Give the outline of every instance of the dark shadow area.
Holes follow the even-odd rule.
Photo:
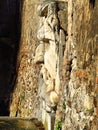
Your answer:
[[[11,94],[14,88],[16,76],[16,70],[17,60],[17,56],[19,45],[21,33],[21,0],[0,0],[0,116],[9,116],[10,112],[9,111],[10,100]]]
[[[95,6],[95,0],[89,0],[92,7],[94,8]]]

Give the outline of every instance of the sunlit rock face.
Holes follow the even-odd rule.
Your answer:
[[[90,130],[97,130],[98,128],[98,112],[97,114],[98,106],[98,90],[97,92],[98,84],[97,80],[98,74],[98,70],[97,72],[98,66],[98,12],[98,1],[94,0],[84,0],[78,1],[80,0],[72,1],[74,0],[69,0],[68,13],[68,40],[66,44],[65,53],[65,58],[63,64],[64,64],[63,69],[63,82],[65,81],[62,94],[63,95],[62,100],[62,107],[60,108],[58,113],[62,112],[62,120],[64,115],[65,116],[65,120],[63,125],[62,128],[64,130],[81,130],[87,129]]]

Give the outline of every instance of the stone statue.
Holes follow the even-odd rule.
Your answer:
[[[39,85],[39,94],[42,102],[42,117],[43,123],[49,122],[47,123],[49,124],[48,126],[47,126],[49,130],[54,130],[53,125],[51,125],[49,123],[54,122],[55,115],[57,106],[59,100],[60,90],[61,81],[60,80],[62,64],[63,54],[63,50],[65,43],[65,22],[66,20],[64,19],[65,21],[62,21],[63,17],[67,13],[65,12],[65,8],[64,1],[62,4],[54,0],[43,0],[39,5],[37,11],[38,14],[40,18],[39,27],[37,35],[38,41],[39,39],[39,44],[36,50],[35,57],[35,63],[41,63],[42,67],[40,73],[40,75],[39,80],[40,78]],[[63,8],[64,6],[64,9],[61,8]]]
[[[44,63],[44,59],[45,47],[44,47],[45,45],[48,46],[47,43],[49,43],[50,40],[55,42],[57,45],[58,41],[58,32],[59,24],[57,14],[57,5],[55,1],[53,0],[46,0],[44,1],[39,5],[37,10],[38,14],[40,17],[40,23],[38,32],[37,37],[39,41],[39,45],[36,50],[35,59],[34,58],[35,63]]]
[[[55,113],[56,110],[55,109],[58,103],[59,98],[60,82],[60,69],[61,65],[60,64],[62,60],[61,58],[60,60],[60,56],[63,57],[62,50],[63,47],[65,43],[65,35],[63,30],[61,26],[61,22],[63,22],[59,20],[59,16],[61,18],[64,11],[59,11],[58,7],[58,2],[54,0],[43,0],[39,5],[37,9],[37,12],[40,18],[39,27],[37,35],[38,41],[39,39],[39,44],[36,50],[35,55],[35,63],[41,63],[42,67],[40,72],[41,78],[41,83],[39,86],[40,96],[42,100],[43,104],[43,108],[46,112],[51,113]],[[58,10],[59,12],[58,14]]]
[[[51,40],[55,40],[56,39],[55,36],[56,38],[55,34],[58,33],[59,24],[57,14],[57,6],[56,2],[52,0],[47,0],[49,1],[44,1],[40,6],[39,4],[38,10],[38,14],[41,18],[41,24],[39,28],[38,35],[38,39],[41,40],[47,41]]]
[[[56,91],[55,90],[55,84],[56,70],[56,66],[57,62],[56,55],[57,55],[55,49],[56,49],[56,45],[58,41],[59,37],[58,31],[59,29],[59,23],[57,13],[57,3],[53,0],[45,0],[39,5],[37,10],[38,14],[40,17],[40,24],[37,36],[38,39],[40,44],[39,45],[36,50],[35,58],[35,62],[37,63],[41,63],[43,64],[42,67],[41,72],[40,72],[43,78],[42,80],[43,82],[40,87],[40,95],[44,103],[43,107],[46,111],[51,112],[53,112],[53,110],[56,106],[58,102],[58,95]],[[51,60],[53,60],[53,62],[51,65]],[[52,57],[53,55],[53,59],[51,59]]]

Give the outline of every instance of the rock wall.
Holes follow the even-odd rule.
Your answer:
[[[63,81],[62,86],[63,86],[62,93],[61,101],[58,106],[57,117],[56,128],[61,127],[57,125],[61,122],[62,125],[62,130],[92,130],[97,130],[98,128],[98,90],[97,92],[98,86],[97,78],[98,60],[98,18],[97,20],[98,13],[97,15],[98,7],[98,1],[81,0],[80,2],[79,0],[73,1],[71,0],[67,3],[69,3],[68,10],[68,39],[66,43],[66,46],[64,56],[64,60],[62,70]]]
[[[13,94],[12,101],[10,109],[11,116],[33,116],[38,118],[44,122],[46,129],[51,130],[55,129],[56,130],[62,129],[63,130],[97,130],[98,126],[98,76],[98,20],[97,18],[98,4],[97,0],[75,0],[77,1],[69,0],[44,0],[38,1],[30,0],[29,2],[25,0],[23,4],[22,32],[20,50],[18,58],[18,65],[17,67],[18,71],[18,75],[15,89]],[[55,123],[55,128],[53,127]]]
[[[37,14],[36,13],[36,9],[38,2],[39,1],[30,0],[29,2],[26,0],[22,2],[22,30],[20,46],[17,62],[17,69],[18,73],[15,88],[12,97],[12,99],[10,107],[10,116],[27,117],[33,117],[35,114],[35,109],[37,109],[37,105],[39,104],[38,100],[39,100],[36,96],[37,96],[37,92],[38,78],[40,67],[39,65],[35,65],[34,60],[35,51],[37,44],[38,46],[37,33],[38,23],[39,19]],[[36,97],[36,99],[34,98]]]

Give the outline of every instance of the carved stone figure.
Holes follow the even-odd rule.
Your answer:
[[[42,4],[38,6],[38,13],[41,17],[41,24],[39,28],[38,35],[38,39],[41,40],[45,41],[54,40],[56,39],[56,36],[55,35],[58,31],[59,24],[57,15],[57,7],[56,2],[55,2],[51,0],[52,1],[46,1],[42,3]]]
[[[49,46],[49,44],[45,43],[42,41],[40,41],[40,43],[37,48],[35,52],[35,56],[34,61],[36,63],[44,63],[44,55],[47,50],[48,50]]]
[[[60,2],[53,0],[40,0],[42,1],[41,3],[38,7],[37,12],[40,18],[40,23],[37,35],[37,37],[39,41],[42,45],[39,45],[36,50],[36,52],[35,59],[36,63],[41,63],[42,67],[40,73],[41,78],[39,79],[41,80],[39,86],[39,94],[41,98],[42,102],[42,116],[43,124],[47,122],[48,122],[48,130],[53,130],[53,124],[55,116],[57,105],[59,100],[60,90],[61,81],[60,80],[62,64],[64,48],[65,44],[65,38],[66,26],[65,21],[60,20],[61,18],[65,20],[63,17],[64,16],[65,16],[67,11],[64,10],[63,7],[65,8],[65,6],[64,2]],[[44,46],[48,45],[47,46],[47,47]],[[50,121],[50,125],[49,123]],[[52,125],[51,123],[52,121]]]
[[[40,87],[40,94],[42,99],[44,103],[43,107],[46,111],[50,112],[48,111],[52,112],[53,110],[57,105],[59,98],[58,94],[55,90],[55,79],[57,74],[56,70],[57,64],[57,51],[56,53],[57,44],[59,41],[59,23],[57,11],[57,3],[53,0],[44,0],[38,7],[38,14],[40,17],[40,24],[37,36],[38,40],[44,45],[39,45],[36,50],[36,55],[38,58],[37,57],[36,64],[39,60],[40,62],[39,57],[43,62],[44,64],[42,66],[41,72],[40,72],[42,76],[43,83]],[[40,58],[40,56],[38,57],[38,53],[39,54],[41,55],[43,51],[43,49],[46,44],[47,42],[48,44],[48,49],[45,49],[44,51],[43,58],[41,59],[42,55]],[[39,49],[40,47],[40,51]]]
[[[55,118],[55,114],[59,98],[60,90],[60,84],[61,84],[60,80],[62,64],[63,54],[63,50],[65,42],[65,34],[66,30],[64,30],[66,26],[65,25],[65,21],[60,21],[61,17],[63,20],[63,16],[65,16],[66,12],[61,8],[65,7],[65,5],[63,1],[60,5],[58,1],[52,0],[43,0],[41,4],[38,7],[37,12],[40,18],[40,23],[37,35],[38,40],[44,45],[39,45],[36,50],[36,63],[38,63],[38,61],[44,61],[39,63],[43,63],[42,66],[40,73],[41,77],[40,80],[39,91],[42,102],[42,117],[43,123],[49,122],[53,122],[53,119]],[[48,128],[48,130],[52,130],[54,129],[53,126],[49,125]],[[45,48],[46,44],[47,42],[48,48]],[[53,115],[54,118],[52,118]],[[44,52],[43,50],[44,47]],[[40,47],[40,51],[39,49]],[[49,119],[48,117],[49,115]]]

